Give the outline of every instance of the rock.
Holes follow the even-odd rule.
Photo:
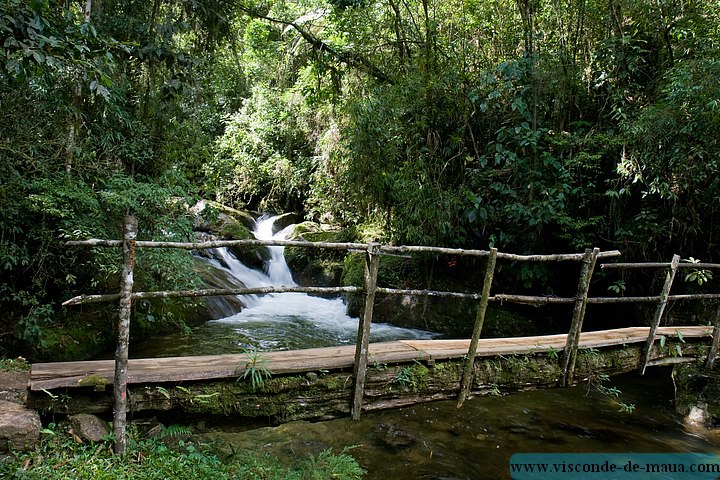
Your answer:
[[[30,373],[29,371],[16,372],[12,371],[0,372],[0,400],[12,402],[20,404],[25,404],[27,397],[27,392]]]
[[[707,410],[707,405],[703,404],[691,406],[689,413],[685,416],[684,420],[684,424],[688,427],[692,429],[703,429],[707,427],[711,422],[710,416]]]
[[[296,224],[302,221],[302,216],[298,213],[286,213],[276,217],[274,221],[272,227],[273,235],[280,231],[284,229],[290,225]]]
[[[28,450],[34,448],[38,441],[40,436],[41,423],[39,415],[36,411],[28,409],[24,406],[16,403],[0,400],[0,451],[12,449],[17,450]]]
[[[393,424],[387,423],[383,423],[375,426],[374,431],[378,440],[387,447],[396,448],[403,448],[411,446],[417,442],[416,436],[409,432]]]
[[[109,423],[92,414],[77,414],[69,417],[68,419],[76,435],[78,435],[81,439],[88,440],[92,442],[97,442],[101,441],[110,434]]]
[[[234,209],[213,201],[205,200],[200,200],[194,206],[190,208],[189,212],[193,217],[193,226],[196,230],[203,231],[221,231],[225,227],[232,224],[237,223],[241,224],[245,229],[253,229],[256,221],[250,213]]]

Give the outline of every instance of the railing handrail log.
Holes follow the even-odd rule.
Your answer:
[[[291,286],[267,286],[265,287],[239,288],[237,289],[212,289],[177,291],[164,291],[136,292],[132,294],[132,300],[144,299],[167,298],[201,297],[210,296],[223,296],[280,293],[298,293],[319,294],[342,293],[354,293],[363,291],[362,287],[349,286],[341,287],[313,287]],[[119,294],[101,294],[99,295],[82,295],[74,297],[62,303],[62,306],[67,306],[115,301],[119,298]]]
[[[291,246],[345,250],[367,250],[369,244],[361,243],[349,243],[319,242],[292,240],[273,240],[246,239],[242,240],[222,240],[203,242],[136,241],[136,248],[175,248],[189,250],[198,250],[246,245]],[[472,256],[489,256],[491,251],[485,250],[437,247],[427,246],[403,246],[381,245],[379,253],[401,253],[422,252]],[[584,254],[555,254],[523,255],[498,252],[496,258],[517,261],[582,261]],[[115,240],[88,239],[67,241],[64,246],[107,247],[120,247],[123,242]],[[621,255],[619,250],[599,252],[599,258],[609,258]]]
[[[642,268],[666,268],[671,267],[671,262],[639,262],[637,263],[615,263],[601,264],[601,269],[608,269],[623,268],[627,269]],[[697,263],[681,262],[676,267],[680,269],[695,268],[720,268],[720,264],[712,263]]]

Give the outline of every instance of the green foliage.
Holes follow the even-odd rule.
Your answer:
[[[256,87],[253,91],[252,97],[247,100],[241,111],[227,119],[224,135],[219,138],[214,159],[207,165],[205,173],[218,200],[234,206],[259,205],[264,208],[291,210],[301,207],[303,198],[308,189],[308,183],[313,167],[311,148],[308,142],[308,133],[298,114],[298,106],[292,96],[283,94],[276,89]]]
[[[611,291],[617,294],[623,294],[627,288],[624,280],[618,280],[614,282],[608,287],[608,291]]]
[[[247,361],[244,366],[242,373],[239,379],[245,380],[249,378],[250,380],[252,390],[254,391],[263,387],[267,379],[271,378],[271,373],[267,365],[268,361],[264,358],[263,358],[261,353],[254,349],[245,354],[247,357]]]
[[[686,274],[684,278],[685,282],[692,283],[697,283],[698,286],[702,286],[704,283],[708,283],[713,277],[711,270],[705,269],[693,268]],[[700,260],[692,257],[688,259],[683,259],[683,262],[695,264],[700,263]]]
[[[165,443],[153,440],[130,440],[125,456],[114,455],[107,443],[93,444],[78,444],[71,437],[53,424],[43,432],[42,446],[35,452],[14,454],[10,462],[0,462],[0,477],[10,479],[60,479],[71,478],[79,480],[116,479],[131,478],[135,480],[174,478],[184,478],[216,480],[231,479],[248,480],[261,478],[266,479],[327,480],[334,479],[353,480],[361,478],[365,472],[348,453],[333,454],[330,450],[323,451],[318,456],[299,461],[292,467],[283,467],[278,460],[265,456],[246,455],[221,461],[209,446],[180,440],[176,447],[168,447]],[[174,436],[188,434],[186,427],[171,426],[164,429]]]
[[[19,357],[15,359],[0,358],[0,371],[9,372],[18,372],[29,371],[31,367],[30,363],[26,359]]]

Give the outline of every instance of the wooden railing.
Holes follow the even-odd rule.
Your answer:
[[[621,268],[670,268],[662,290],[657,296],[629,297],[588,297],[589,286],[598,260],[617,257],[622,253],[616,250],[602,252],[597,248],[587,250],[583,253],[550,255],[519,255],[501,252],[494,248],[487,250],[475,250],[421,246],[395,246],[376,243],[337,243],[279,240],[241,240],[188,243],[139,241],[135,239],[137,225],[133,217],[127,217],[124,224],[124,237],[123,241],[94,239],[66,242],[66,246],[103,247],[124,247],[123,285],[120,294],[92,295],[81,295],[66,301],[63,305],[74,305],[121,300],[115,384],[116,395],[115,416],[124,415],[125,406],[121,397],[126,387],[128,333],[131,301],[139,299],[192,297],[294,292],[309,293],[365,293],[365,307],[359,322],[353,371],[354,383],[351,412],[354,420],[360,417],[367,367],[370,326],[372,322],[375,295],[413,295],[437,297],[473,299],[479,301],[470,345],[464,365],[457,407],[462,405],[470,390],[477,344],[481,334],[488,303],[494,301],[538,305],[562,303],[574,305],[571,323],[562,359],[562,386],[572,384],[580,337],[587,304],[641,302],[653,302],[657,304],[639,371],[643,373],[648,363],[657,328],[660,323],[668,301],[692,299],[720,299],[720,294],[670,295],[676,271],[682,268],[710,269],[720,268],[720,264],[696,263],[682,263],[676,254],[670,263],[612,263],[600,265],[602,269]],[[229,289],[210,289],[183,291],[132,292],[132,273],[136,248],[174,248],[193,250],[256,245],[273,246],[287,246],[343,250],[363,253],[365,257],[364,286],[326,287],[278,286]],[[384,255],[405,255],[418,252],[465,256],[483,257],[487,259],[482,290],[478,293],[383,288],[377,285],[380,258]],[[579,262],[581,266],[576,296],[568,298],[503,294],[490,295],[497,262],[503,260],[518,262]],[[714,321],[713,343],[707,359],[708,367],[714,362],[720,337],[720,309]]]

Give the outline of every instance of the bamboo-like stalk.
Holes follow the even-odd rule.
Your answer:
[[[359,420],[361,414],[362,402],[366,377],[368,355],[369,349],[369,341],[370,329],[373,315],[374,301],[377,284],[377,279],[379,268],[379,258],[380,244],[374,243],[369,245],[368,244],[365,268],[365,308],[360,322],[358,326],[358,333],[356,343],[356,350],[354,358],[354,367],[353,371],[354,383],[354,390],[351,408],[351,415],[353,420]]]
[[[124,217],[123,228],[123,263],[121,283],[117,349],[115,356],[115,370],[113,390],[114,400],[114,406],[113,425],[116,438],[115,443],[115,452],[121,455],[125,453],[126,446],[127,394],[128,366],[129,334],[132,305],[133,272],[135,256],[135,241],[138,226],[136,217],[128,215]]]
[[[670,269],[667,274],[666,279],[660,297],[646,343],[642,353],[639,371],[643,376],[650,359],[651,352],[655,339],[657,328],[659,327],[664,311],[667,304],[669,295],[680,261],[680,255],[674,255],[670,264]]]
[[[586,309],[588,293],[591,279],[599,252],[598,247],[591,250],[586,250],[582,265],[571,325],[568,335],[564,352],[562,368],[564,373],[561,385],[566,386],[572,383],[580,336],[581,331]]]
[[[464,365],[460,391],[457,404],[457,408],[461,408],[471,388],[473,376],[473,372],[477,348],[483,325],[488,304],[497,258],[497,249],[492,247],[490,255],[487,260],[486,269],[480,303],[477,310],[476,319],[467,356]]]

